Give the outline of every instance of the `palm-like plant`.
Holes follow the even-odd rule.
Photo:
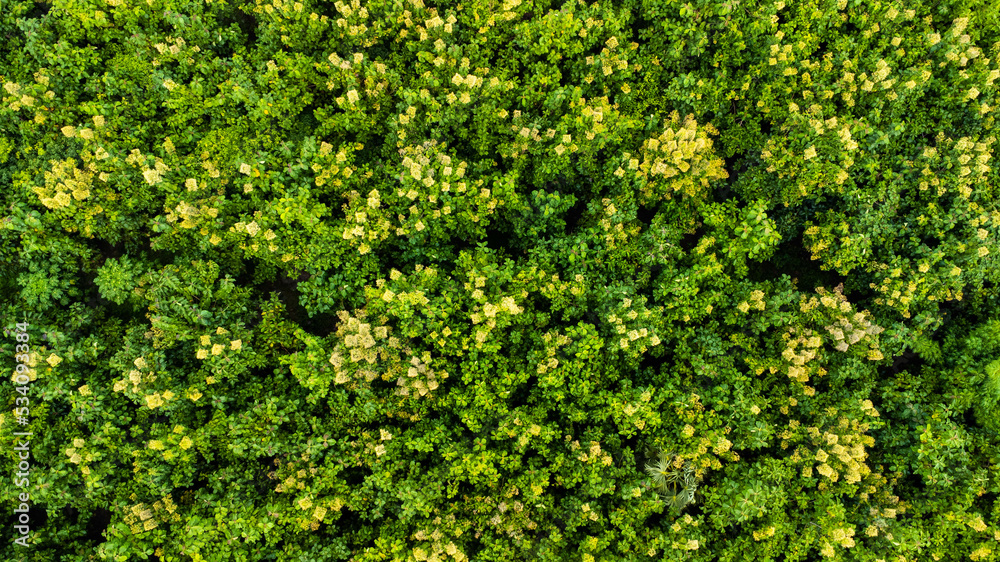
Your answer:
[[[688,463],[684,462],[679,469],[676,464],[677,455],[660,450],[652,464],[647,463],[645,467],[646,472],[651,476],[654,484],[664,500],[668,502],[672,511],[677,514],[687,505],[694,502],[694,495],[697,488],[697,479],[694,473],[694,468]]]
[[[646,471],[652,478],[655,485],[659,488],[666,490],[670,484],[677,484],[680,480],[680,471],[673,466],[673,459],[674,455],[661,450],[653,464],[647,463],[645,467]]]

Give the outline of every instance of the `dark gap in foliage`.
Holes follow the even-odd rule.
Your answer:
[[[589,177],[576,175],[568,178],[564,173],[560,173],[557,182],[560,194],[572,194],[575,198],[575,203],[564,213],[565,233],[571,233],[576,231],[580,225],[581,218],[585,216],[588,204],[595,196],[593,182]]]
[[[348,465],[345,465],[345,468],[340,473],[344,478],[345,483],[349,486],[354,487],[362,485],[365,480],[365,471],[360,468]],[[344,511],[348,511],[348,509],[345,505]],[[349,461],[343,461],[346,463]]]
[[[924,362],[920,355],[910,350],[905,350],[903,354],[894,358],[892,363],[889,367],[894,375],[904,371],[914,372],[919,370],[919,368]]]
[[[460,254],[464,251],[471,251],[476,245],[467,237],[453,236],[449,240],[447,244],[453,251],[456,256]]]
[[[565,215],[565,234],[569,235],[576,232],[581,227],[581,223],[587,208],[587,198],[583,196],[577,196],[576,203],[568,209]]]
[[[103,238],[91,238],[84,241],[104,259],[99,260],[102,263],[108,259],[120,258],[124,252],[124,243],[121,241],[113,243]]]
[[[23,15],[23,19],[40,19],[48,15],[52,7],[51,2],[34,2],[33,8]]]
[[[538,386],[538,377],[532,373],[525,382],[520,384],[512,394],[508,400],[509,408],[512,410],[529,404],[528,399],[532,396],[533,390]]]
[[[765,139],[769,138],[772,134],[773,126],[771,121],[764,119],[760,120],[759,125],[761,133]]]
[[[43,528],[48,522],[49,517],[46,509],[32,503],[29,507],[28,514],[30,522],[31,528]]]
[[[485,243],[488,248],[496,251],[500,254],[506,253],[513,238],[510,234],[503,232],[500,225],[496,222],[492,222],[486,229]]]
[[[661,370],[663,366],[669,364],[667,353],[665,353],[658,357],[654,356],[647,352],[643,357],[637,370],[636,375],[632,379],[636,386],[644,386],[652,384],[657,373]]]
[[[99,544],[107,540],[104,534],[111,522],[112,514],[110,510],[103,508],[96,508],[89,517],[86,526],[86,540],[93,541]]]
[[[656,208],[639,205],[636,215],[636,218],[642,225],[647,226],[651,225],[654,217],[656,216],[657,212]]]
[[[731,158],[727,158],[725,163],[726,169],[729,173],[729,177],[724,183],[720,183],[713,193],[715,202],[723,202],[732,198],[734,192],[732,187],[736,182],[739,176],[740,172],[733,171],[736,162],[742,162],[742,159]]]
[[[942,241],[937,237],[933,236],[920,236],[921,243],[925,245],[928,250],[933,250],[939,247]]]
[[[276,271],[265,267],[258,271],[257,262],[253,260],[247,260],[242,262],[245,267],[234,277],[234,284],[238,287],[249,287],[255,285],[265,293],[265,286],[274,283],[274,278]]]
[[[977,503],[984,506],[995,506],[996,502],[1000,497],[997,493],[992,491],[988,491],[977,499]],[[985,510],[989,510],[992,508],[988,507]],[[991,437],[995,438],[995,435]]]
[[[981,425],[976,417],[974,409],[971,407],[962,412],[962,420],[965,426],[971,430],[983,430],[990,434],[987,438],[996,438],[996,433],[988,429]]]
[[[244,47],[250,47],[256,44],[257,40],[257,34],[256,32],[258,24],[256,17],[243,9],[250,9],[249,6],[238,6],[229,13],[233,19],[247,37],[247,41]],[[229,23],[223,20],[219,23]]]
[[[92,308],[96,308],[100,305],[106,306],[114,304],[101,296],[95,281],[97,277],[96,271],[89,271],[85,270],[80,273],[81,282],[80,286],[86,296],[86,302],[88,307]]]
[[[661,272],[663,271],[664,267],[663,263],[657,262],[647,268],[648,275],[646,276],[650,279],[656,279]],[[648,297],[651,303],[654,299],[650,293],[649,295],[649,291],[644,291],[643,295]]]
[[[616,465],[621,466],[621,461],[630,456],[633,464],[640,472],[644,471],[646,455],[642,451],[643,444],[641,434],[637,432],[631,436],[622,438],[619,447],[621,451],[621,457],[617,461]]]
[[[259,494],[265,494],[275,486],[276,480],[272,480],[270,473],[276,471],[277,467],[275,463],[278,457],[274,455],[265,457],[258,457],[257,460],[262,464],[261,469],[257,471],[256,481],[254,486]]]
[[[249,371],[248,375],[251,380],[259,380],[263,381],[272,379],[272,373],[264,368],[254,368]]]
[[[904,469],[904,476],[901,484],[897,484],[900,488],[912,490],[912,494],[917,495],[921,495],[927,492],[928,488],[922,476],[914,472]]]
[[[51,404],[51,410],[58,418],[69,418],[73,413],[71,403],[67,400],[54,400],[48,403]]]
[[[154,267],[149,269],[157,271],[170,264],[175,264],[177,256],[172,251],[164,249],[154,249],[151,251],[144,251],[142,257],[143,261],[151,262]],[[153,238],[154,242],[157,239]],[[151,249],[153,244],[150,245]]]
[[[850,273],[846,278],[844,288],[844,294],[849,297],[851,302],[861,302],[870,303],[879,296],[878,292],[870,287],[870,278],[858,269]]]
[[[375,250],[375,253],[378,257],[380,263],[384,264],[383,267],[384,273],[392,269],[396,269],[402,272],[406,271],[410,264],[410,260],[405,256],[406,252],[397,245],[384,245]]]
[[[309,317],[303,326],[309,333],[319,337],[324,338],[335,332],[339,324],[339,317],[333,312],[322,312]]]
[[[683,235],[679,242],[679,246],[686,252],[690,252],[697,244],[701,239],[704,234],[704,229],[700,228],[694,232]]]
[[[551,305],[551,300],[538,293],[534,292],[529,295],[531,302],[532,310],[544,315],[549,315],[552,311]]]
[[[946,326],[955,318],[961,318],[964,316],[960,313],[965,308],[962,301],[955,299],[950,300],[944,300],[937,302],[937,310],[942,316],[942,325],[932,336],[934,340],[940,343],[944,343],[947,331],[943,329]]]
[[[67,505],[60,509],[60,514],[65,523],[69,525],[76,525],[79,521],[79,510],[75,507]]]
[[[776,280],[784,274],[798,280],[798,287],[800,291],[811,292],[820,286],[830,289],[845,282],[845,278],[834,271],[824,271],[819,267],[819,263],[811,259],[811,254],[802,246],[800,238],[789,238],[781,242],[770,259],[763,262],[750,261],[748,278],[752,281],[756,282]]]
[[[309,278],[309,274],[305,272],[299,275],[298,279],[292,279],[284,272],[280,272],[277,276],[262,283],[256,283],[257,290],[262,294],[277,293],[285,308],[286,318],[305,328],[312,322],[307,310],[300,303],[300,295],[298,291],[298,283]],[[246,277],[242,275],[237,280],[237,286],[246,286]],[[247,275],[254,276],[254,264],[250,260],[251,268]]]

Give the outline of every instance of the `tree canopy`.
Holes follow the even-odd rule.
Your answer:
[[[29,534],[7,526],[2,559],[46,561],[625,561],[896,561],[1000,560],[1000,192],[993,162],[1000,69],[1000,10],[989,0],[585,1],[280,0],[11,0],[0,9],[0,260],[5,337],[0,346],[9,377],[0,424],[5,443],[0,501],[15,525],[28,503]],[[31,443],[26,477],[17,443]]]

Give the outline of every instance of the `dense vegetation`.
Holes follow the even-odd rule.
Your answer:
[[[373,0],[328,2],[267,0],[11,0],[0,6],[0,261],[5,334],[0,353],[11,376],[4,388],[2,505],[10,522],[27,492],[31,530],[23,547],[11,522],[0,550],[3,560],[318,561],[907,561],[1000,559],[1000,195],[994,153],[1000,69],[1000,17],[992,0],[863,1],[632,0],[609,2]],[[16,433],[30,431],[30,484],[19,483]]]

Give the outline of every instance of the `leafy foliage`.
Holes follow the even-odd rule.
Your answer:
[[[6,541],[0,551],[9,560],[483,560],[894,560],[997,560],[1000,385],[1000,211],[995,151],[1000,42],[998,8],[983,0],[741,2],[736,0],[666,0],[428,3],[423,0],[59,2],[7,1],[0,13],[0,175],[0,263],[6,336],[0,346],[11,373],[0,432],[32,432],[30,485],[4,479],[0,499],[8,506],[31,494],[29,548]],[[2,466],[13,475],[22,459],[9,447]]]

